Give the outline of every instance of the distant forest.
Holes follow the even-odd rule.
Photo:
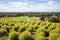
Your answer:
[[[0,17],[11,16],[9,17],[15,16],[13,17],[22,16],[34,16],[38,17],[43,16],[51,16],[55,15],[56,16],[60,15],[60,12],[0,12]]]
[[[41,21],[45,21],[54,22],[59,22],[60,24],[60,12],[0,12],[0,18],[5,17],[18,17],[23,16],[36,17],[37,18],[38,17]]]

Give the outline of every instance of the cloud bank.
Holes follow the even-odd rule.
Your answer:
[[[45,1],[46,1],[48,2],[36,3],[33,1],[29,1],[29,2],[26,0],[27,2],[18,1],[14,1],[8,2],[4,4],[5,3],[0,3],[0,12],[60,12],[60,6],[59,2],[51,0],[50,1],[46,0]],[[40,0],[38,0],[40,1],[42,1]],[[43,2],[44,0],[42,0]]]

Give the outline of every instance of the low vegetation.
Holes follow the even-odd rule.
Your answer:
[[[28,16],[21,16],[21,17],[11,17],[10,19],[7,18],[5,19],[5,18],[0,18],[0,38],[2,38],[3,40],[60,40],[60,23],[57,23],[55,22],[53,23],[53,22],[43,22],[43,21],[39,20],[38,21],[32,17],[28,17]],[[7,39],[3,39],[3,37]],[[7,37],[7,38],[6,38]]]

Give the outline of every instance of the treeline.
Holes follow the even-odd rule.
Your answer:
[[[60,23],[60,12],[0,12],[0,17],[6,17],[4,16],[11,17],[18,17],[23,16],[36,17],[40,17],[40,20],[43,21],[53,22],[57,22]]]
[[[10,16],[34,16],[38,17],[43,16],[51,16],[55,15],[56,16],[60,15],[60,12],[0,12],[0,17],[8,16],[12,17]]]

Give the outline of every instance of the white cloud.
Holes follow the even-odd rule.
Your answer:
[[[48,0],[37,0],[40,1],[50,1]]]
[[[7,4],[14,5],[28,5],[28,3],[24,2],[10,2]]]
[[[48,5],[55,6],[53,5],[58,5],[59,3],[55,1],[50,1],[46,4]]]
[[[46,4],[50,5],[54,5],[54,1],[50,1]]]
[[[2,11],[7,12],[30,12],[28,11],[36,12],[44,12],[42,11],[47,12],[56,11],[60,11],[60,5],[56,5],[58,6],[54,5],[58,3],[56,1],[56,3],[53,1],[49,1],[49,2],[45,4],[46,3],[40,4],[35,4],[37,5],[33,4],[29,4],[28,2],[10,2],[6,4],[0,4],[0,11],[4,12]],[[50,6],[47,6],[48,5]]]

